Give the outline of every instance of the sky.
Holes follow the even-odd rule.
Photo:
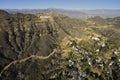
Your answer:
[[[120,9],[120,0],[0,0],[0,9],[40,9],[53,8],[68,9],[77,9],[75,10],[84,9]]]

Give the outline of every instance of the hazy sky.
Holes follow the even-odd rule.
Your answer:
[[[0,9],[36,9],[51,8],[55,8],[70,9],[120,9],[120,0],[0,0]]]

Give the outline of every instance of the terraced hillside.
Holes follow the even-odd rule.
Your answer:
[[[2,10],[0,10],[0,79],[3,80],[119,80],[120,76],[120,40],[120,34],[119,21],[120,23],[119,17],[113,18],[104,19],[100,17],[96,17],[82,20],[78,19],[69,18],[69,17],[63,15],[53,14],[39,14],[35,15],[29,14],[23,14],[19,13],[15,14],[10,14]]]

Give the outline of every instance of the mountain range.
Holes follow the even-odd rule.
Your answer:
[[[9,13],[3,10],[0,10],[0,80],[119,80],[120,78],[120,17],[110,18],[105,19],[101,17],[98,16],[90,18],[85,19],[81,19],[71,18],[65,15],[57,14],[47,14],[48,13],[46,10],[46,14],[29,14],[18,13],[10,14],[14,12],[13,11]],[[14,11],[18,11],[20,10],[16,10]]]
[[[86,18],[90,17],[99,16],[105,18],[111,18],[115,17],[120,16],[120,9],[102,9],[88,10],[74,10],[60,9],[53,8],[50,8],[46,9],[3,9],[6,11],[13,14],[17,13],[32,14],[44,13],[44,14],[48,13],[46,14],[60,14],[68,16],[74,18]]]

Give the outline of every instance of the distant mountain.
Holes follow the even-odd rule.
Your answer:
[[[103,9],[89,10],[73,10],[59,9],[53,8],[50,8],[46,9],[5,9],[6,11],[13,14],[17,13],[32,14],[44,13],[53,14],[60,14],[68,16],[74,18],[84,18],[98,16],[105,18],[111,18],[120,16],[120,9]]]
[[[6,9],[6,11],[13,14],[18,13],[31,14],[35,14],[44,13],[47,14],[45,13],[52,14],[60,14],[68,16],[74,18],[85,18],[87,14],[83,12],[74,10],[70,10],[58,9],[51,8],[47,9]]]
[[[81,11],[89,15],[90,16],[99,16],[105,18],[111,18],[120,16],[120,9],[98,9],[94,10],[83,10]]]

